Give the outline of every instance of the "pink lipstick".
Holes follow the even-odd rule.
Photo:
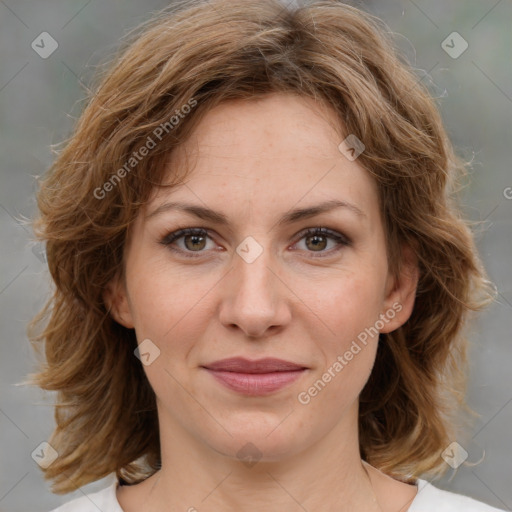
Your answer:
[[[301,365],[279,359],[271,358],[267,358],[253,361],[240,357],[236,357],[222,360],[203,366],[216,380],[231,390],[247,395],[254,396],[268,395],[281,389],[295,381],[308,369]]]

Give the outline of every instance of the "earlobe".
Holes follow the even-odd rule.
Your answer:
[[[120,324],[127,328],[134,328],[134,325],[130,306],[128,300],[125,286],[123,280],[118,276],[117,276],[108,283],[103,293],[103,299],[106,307],[112,317]]]
[[[384,333],[388,333],[397,329],[407,321],[411,315],[414,307],[416,293],[419,277],[419,270],[417,258],[413,251],[410,247],[404,246],[402,249],[402,264],[398,278],[392,279],[384,304],[386,309],[383,312],[389,320],[380,332]]]

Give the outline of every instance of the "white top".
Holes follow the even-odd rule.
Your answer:
[[[503,510],[492,507],[471,498],[433,487],[427,480],[418,479],[416,484],[418,488],[418,492],[407,512],[504,512]],[[118,482],[116,479],[112,484],[102,490],[72,500],[49,512],[99,512],[124,512],[119,503],[116,496]]]

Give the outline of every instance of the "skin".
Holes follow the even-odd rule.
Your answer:
[[[148,338],[160,349],[160,355],[144,369],[157,398],[162,452],[162,470],[138,485],[117,488],[117,499],[125,512],[145,510],[258,511],[406,510],[418,490],[361,463],[358,445],[358,398],[371,372],[377,348],[376,336],[306,405],[301,404],[296,397],[317,381],[367,326],[371,326],[398,302],[402,308],[380,331],[393,332],[408,319],[412,311],[418,275],[416,261],[405,247],[406,263],[398,279],[390,275],[376,185],[368,172],[337,149],[343,138],[335,112],[313,100],[288,94],[272,94],[256,101],[228,101],[209,111],[191,136],[169,160],[169,170],[194,162],[186,183],[173,189],[157,189],[132,226],[125,250],[125,277],[111,281],[104,295],[116,321],[135,330],[139,343]],[[309,367],[295,383],[266,397],[250,397],[228,390],[200,366],[235,355],[253,359],[276,357]],[[279,225],[277,220],[291,209],[315,205],[335,198],[355,205],[364,214],[358,215],[348,208],[340,208],[287,225]],[[227,215],[229,224],[225,226],[172,209],[148,218],[148,214],[170,199],[208,207]],[[180,238],[173,245],[181,254],[160,243],[168,233],[187,227],[207,229],[207,239]],[[352,240],[347,247],[321,235],[317,246],[302,230],[324,226]],[[251,264],[237,254],[236,248],[250,235],[264,250]],[[256,447],[260,460],[249,468],[236,454],[248,441]]]

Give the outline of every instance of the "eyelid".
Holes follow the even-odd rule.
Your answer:
[[[323,235],[336,239],[338,239],[347,245],[351,245],[353,240],[344,233],[337,230],[326,227],[320,226],[315,227],[307,228],[299,232],[296,236],[298,240],[302,239],[306,235],[316,235],[314,234]]]
[[[206,236],[212,240],[211,231],[203,227],[179,227],[165,235],[159,242],[160,243],[165,246],[170,247],[172,243],[186,236],[190,236],[194,235],[199,236]],[[182,252],[180,249],[178,252]],[[198,254],[201,252],[199,250]]]

